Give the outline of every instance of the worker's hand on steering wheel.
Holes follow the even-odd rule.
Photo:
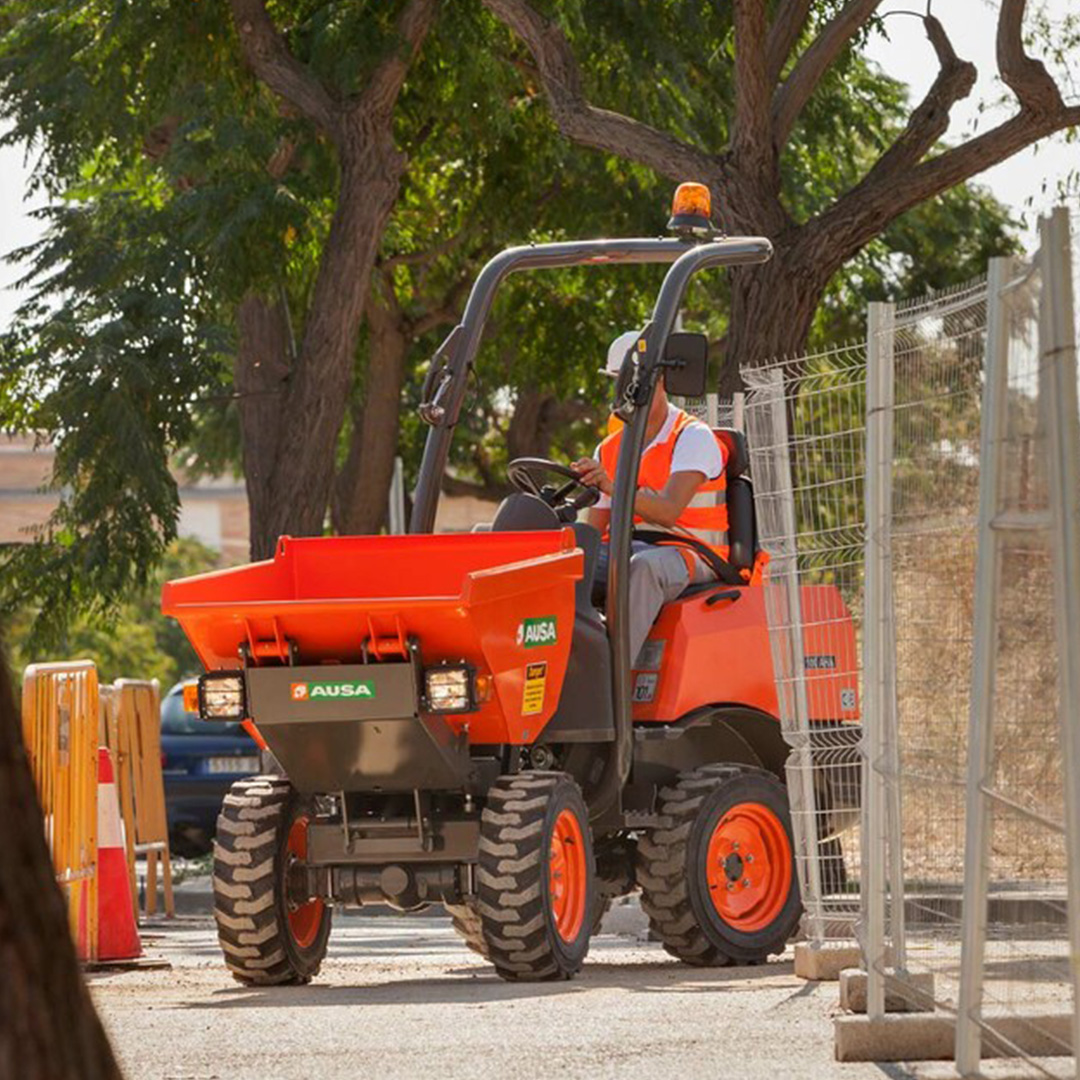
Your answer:
[[[581,483],[587,486],[596,488],[603,494],[610,497],[613,491],[613,484],[601,463],[595,459],[583,458],[572,463],[571,467],[578,476]]]

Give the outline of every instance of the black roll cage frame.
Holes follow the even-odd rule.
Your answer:
[[[631,658],[629,654],[628,577],[633,521],[633,501],[649,406],[662,369],[662,360],[691,276],[703,270],[718,267],[760,264],[772,257],[772,244],[764,237],[732,237],[699,242],[691,238],[654,238],[610,239],[531,245],[506,249],[486,263],[472,288],[461,323],[454,328],[435,353],[424,386],[420,415],[432,427],[427,436],[409,528],[410,534],[433,532],[440,490],[453,434],[466,395],[468,374],[476,357],[497,288],[511,272],[585,265],[669,264],[650,319],[639,335],[636,379],[631,379],[623,409],[630,414],[618,456],[612,501],[606,611],[611,660],[615,740],[599,782],[589,794],[590,814],[595,819],[615,808],[629,774],[632,756]]]

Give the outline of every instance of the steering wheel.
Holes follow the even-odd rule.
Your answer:
[[[562,516],[563,512],[573,513],[594,505],[600,498],[600,491],[596,488],[585,485],[570,467],[548,459],[524,457],[512,460],[507,467],[507,476],[511,484],[519,491],[539,498]],[[542,482],[545,474],[549,477],[555,476],[565,481],[560,486]]]

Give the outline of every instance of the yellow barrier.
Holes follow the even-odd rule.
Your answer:
[[[146,914],[153,915],[157,908],[157,874],[160,860],[166,916],[175,914],[161,758],[159,687],[157,681],[120,679],[110,686],[102,687],[103,717],[106,742],[114,758],[133,900],[138,914],[135,862],[137,855],[145,855],[147,865]]]
[[[84,960],[97,960],[98,883],[97,878],[97,811],[99,706],[97,672],[91,660],[30,665],[24,672],[22,706],[23,735],[43,812],[56,878],[66,895],[70,929]]]

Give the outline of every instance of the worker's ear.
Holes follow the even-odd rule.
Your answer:
[[[688,398],[701,398],[706,392],[708,361],[708,339],[704,334],[677,332],[669,335],[664,358],[664,384],[668,394]]]

